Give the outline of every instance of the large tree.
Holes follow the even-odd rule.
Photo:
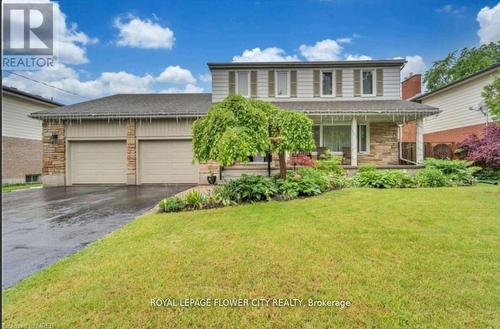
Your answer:
[[[482,92],[482,96],[489,111],[494,116],[495,120],[500,121],[500,77],[495,77],[492,83],[484,87]]]
[[[196,120],[193,126],[193,147],[195,159],[201,162],[213,160],[224,166],[230,166],[237,162],[246,163],[250,157],[259,154],[263,155],[269,152],[277,152],[280,157],[280,174],[283,179],[286,175],[285,152],[294,153],[313,150],[315,146],[312,134],[312,122],[304,113],[292,112],[283,110],[270,103],[256,100],[247,99],[238,95],[230,95],[224,100],[213,105],[209,110],[207,116]]]
[[[451,52],[444,58],[433,63],[433,65],[424,75],[424,82],[429,92],[447,84],[475,73],[496,63],[500,62],[500,42],[494,42],[475,48],[463,48],[460,52],[456,51]]]

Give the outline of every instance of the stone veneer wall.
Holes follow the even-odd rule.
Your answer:
[[[132,120],[129,120],[127,126],[127,185],[136,185],[136,170],[137,154],[136,125],[136,121]]]
[[[211,172],[217,176],[217,181],[219,181],[220,169],[220,168],[219,164],[215,161],[209,161],[205,163],[200,163],[198,167],[199,175],[199,179],[198,183],[203,185],[208,184],[207,179],[208,174]]]
[[[66,158],[65,130],[63,121],[44,121],[42,127],[43,145],[42,168],[42,181],[44,185],[48,187],[53,186],[65,186]],[[57,139],[53,144],[52,139],[52,133],[57,134]]]
[[[366,155],[362,154],[358,154],[358,166],[363,164],[382,165],[397,165],[399,162],[399,155],[397,135],[398,135],[398,126],[394,123],[370,123],[370,154]]]

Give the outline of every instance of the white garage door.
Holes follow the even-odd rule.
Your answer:
[[[192,163],[192,144],[191,140],[173,140],[169,141],[139,141],[139,184],[150,183],[197,183],[198,179],[198,166]]]
[[[96,141],[88,142],[78,141],[70,143],[70,174],[71,184],[119,184],[127,182],[126,176],[127,172],[127,154],[125,141]]]

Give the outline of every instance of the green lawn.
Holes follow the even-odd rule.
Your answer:
[[[18,184],[8,184],[2,185],[2,193],[6,192],[10,192],[20,190],[27,189],[35,187],[39,187],[43,184],[39,183],[22,183]]]
[[[390,190],[348,189],[311,198],[285,202],[273,202],[229,208],[171,214],[147,214],[112,234],[4,292],[3,301],[3,327],[42,323],[64,328],[86,328],[106,326],[116,328],[207,327],[224,328],[245,327],[292,328],[296,327],[403,328],[498,328],[500,323],[500,190],[498,186],[479,185],[465,188],[399,189]],[[311,307],[185,308],[151,307],[150,298],[286,298],[351,300],[352,306],[344,309]]]

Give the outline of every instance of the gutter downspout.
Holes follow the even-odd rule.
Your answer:
[[[403,126],[404,125],[400,124],[398,126],[398,134],[399,152],[399,160],[401,160],[412,164],[417,165],[417,162],[416,162],[403,158],[402,153],[402,130]]]

